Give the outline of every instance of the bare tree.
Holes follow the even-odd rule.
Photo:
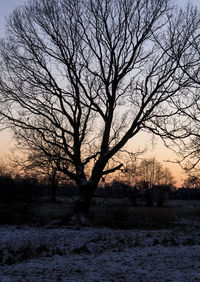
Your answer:
[[[54,203],[56,200],[56,193],[58,186],[59,181],[63,178],[59,171],[57,169],[55,165],[53,160],[47,158],[46,154],[45,156],[41,151],[36,152],[38,153],[32,153],[28,155],[26,160],[24,164],[25,164],[24,170],[27,172],[33,172],[39,179],[44,178],[42,179],[46,179],[48,184],[51,184],[51,199]]]
[[[180,68],[184,73],[193,83],[191,88],[186,94],[185,99],[182,104],[178,101],[175,102],[176,107],[180,110],[180,116],[185,120],[185,124],[188,124],[184,128],[187,132],[184,139],[177,139],[171,140],[172,142],[166,144],[178,155],[178,159],[175,162],[180,164],[183,169],[190,175],[190,169],[193,173],[196,167],[199,171],[200,153],[200,87],[200,39],[199,32],[197,32],[200,19],[198,10],[193,8],[189,4],[187,7],[187,16],[188,20],[191,26],[192,34],[191,38],[186,37],[184,31],[184,25],[176,26],[179,34],[179,40],[183,41],[183,45],[187,46],[186,51],[184,55],[180,61]],[[178,56],[179,52],[179,47],[174,45],[173,52],[174,56]],[[184,23],[184,16],[183,21]]]
[[[43,154],[43,152],[38,150],[37,152],[32,151],[31,153],[23,157],[23,160],[18,161],[18,165],[24,173],[26,175],[30,175],[36,177],[41,183],[41,181],[47,183],[51,185],[51,199],[54,203],[56,200],[56,192],[58,188],[59,182],[63,181],[65,177],[61,172],[57,170],[57,168],[56,164],[54,160],[47,157],[47,155]]]
[[[175,118],[178,114],[177,104],[185,101],[186,93],[190,93],[189,88],[193,82],[183,70],[190,67],[189,61],[184,60],[188,48],[188,44],[195,40],[195,35],[199,29],[197,18],[192,8],[177,13],[169,0],[57,0],[34,0],[21,8],[16,9],[10,17],[7,26],[7,36],[1,43],[1,72],[0,76],[1,108],[0,112],[6,126],[12,127],[17,135],[28,140],[30,135],[41,140],[41,150],[51,158],[56,159],[54,152],[59,152],[59,163],[56,167],[67,176],[76,182],[80,190],[80,197],[74,210],[78,219],[83,214],[87,216],[93,194],[100,180],[103,176],[118,170],[123,166],[123,162],[119,163],[112,167],[107,167],[110,160],[140,131],[146,130],[163,137],[185,136],[186,132],[179,121],[175,122]]]
[[[128,178],[132,180],[132,185],[141,186],[143,186],[140,188],[144,188],[144,184],[147,189],[151,189],[154,186],[158,186],[173,185],[175,182],[174,178],[170,170],[164,166],[154,158],[146,158],[148,159],[144,159],[139,162],[137,161],[133,163],[129,163],[126,168],[125,173],[128,177]]]
[[[24,157],[20,158],[16,158],[13,153],[11,160],[16,166],[18,166],[22,173],[26,175],[30,174],[35,176],[39,179],[44,178],[51,184],[52,196],[52,201],[56,201],[56,192],[59,182],[64,180],[66,181],[68,177],[61,171],[58,169],[61,167],[62,155],[62,151],[58,147],[45,144],[44,145],[43,140],[39,134],[33,134],[33,131],[23,131],[22,127],[20,131],[19,131],[15,129],[14,130],[16,144],[14,152],[15,151],[19,152]]]
[[[190,173],[185,180],[183,184],[183,187],[186,188],[192,188],[197,189],[195,188],[200,188],[200,180],[199,175],[197,175],[193,172],[194,173]]]
[[[4,162],[6,161],[1,160],[0,163],[0,177],[11,177],[11,169],[8,164],[9,163]]]

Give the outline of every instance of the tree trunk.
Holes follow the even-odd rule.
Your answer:
[[[75,205],[73,213],[72,220],[73,221],[76,223],[84,224],[88,225],[89,223],[88,217],[89,217],[90,208],[93,195],[97,187],[98,186],[88,182],[87,184],[79,186],[79,193],[80,191],[79,197]]]
[[[53,182],[52,185],[52,196],[51,194],[52,198],[52,202],[56,202],[56,190],[57,186],[56,183]]]
[[[51,187],[52,189],[51,194],[52,202],[56,202],[56,195],[57,185],[56,172],[53,172],[52,179]]]

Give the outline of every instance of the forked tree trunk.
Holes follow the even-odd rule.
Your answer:
[[[92,198],[97,187],[98,186],[93,183],[88,182],[87,184],[79,186],[79,193],[80,191],[79,197],[75,205],[73,213],[72,220],[73,221],[76,223],[85,224],[89,224],[89,218],[88,220],[89,215]]]

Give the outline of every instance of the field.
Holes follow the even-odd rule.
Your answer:
[[[175,200],[171,200],[165,203],[164,207],[133,206],[129,198],[120,199],[114,198],[94,198],[91,208],[90,215],[90,221],[92,226],[118,228],[122,229],[143,228],[151,228],[155,229],[171,227],[176,219],[182,217],[193,217],[198,218],[200,215],[200,205],[199,201]],[[33,224],[38,226],[51,225],[66,225],[72,214],[75,198],[58,198],[57,202],[54,203],[47,201],[28,203],[19,202],[15,203],[8,203],[0,204],[0,224]]]
[[[71,207],[69,202],[43,203],[32,209],[32,215],[35,219],[34,223],[24,224],[0,225],[0,281],[40,281],[44,282],[57,281],[179,281],[200,281],[200,234],[199,205],[198,201],[175,201],[168,203],[162,208],[132,207],[128,205],[127,198],[121,205],[119,200],[114,199],[105,201],[98,199],[93,205],[90,218],[92,227],[65,225],[64,221],[70,213]],[[102,226],[104,220],[107,226]],[[125,210],[125,201],[127,205]]]

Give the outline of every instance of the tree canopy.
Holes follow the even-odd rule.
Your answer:
[[[190,89],[194,82],[189,75],[191,57],[187,57],[188,51],[199,35],[199,14],[196,8],[189,6],[184,10],[177,11],[169,0],[60,0],[32,0],[28,4],[14,10],[7,23],[7,36],[1,41],[0,50],[1,65],[0,84],[0,112],[4,125],[12,128],[18,141],[24,146],[35,146],[56,163],[58,169],[77,183],[85,202],[89,202],[102,176],[120,169],[124,163],[115,157],[131,138],[143,129],[165,138],[187,137],[187,121],[180,110],[184,107],[188,107],[191,102],[192,91]],[[107,166],[111,159],[117,164],[111,168]]]

